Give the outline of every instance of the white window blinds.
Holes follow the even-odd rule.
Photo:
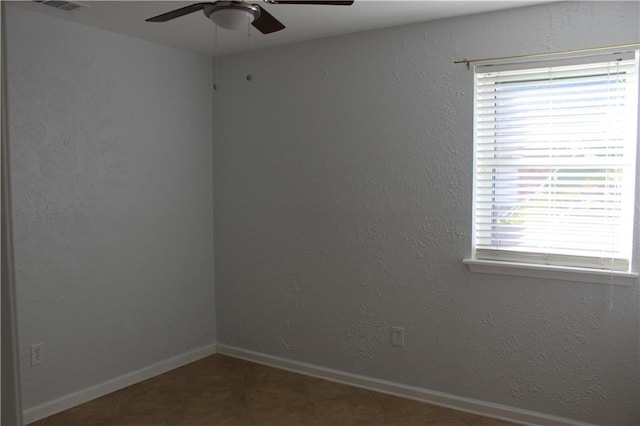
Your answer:
[[[570,59],[475,67],[475,153],[474,254],[477,259],[484,259],[629,271],[632,250],[638,106],[638,55],[636,51]]]

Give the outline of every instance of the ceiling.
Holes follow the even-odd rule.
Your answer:
[[[407,1],[385,0],[356,0],[352,6],[282,5],[269,4],[256,0],[252,3],[258,3],[286,26],[284,30],[270,34],[262,34],[252,27],[249,39],[246,30],[217,30],[217,54],[225,54],[246,50],[249,41],[253,49],[261,48],[405,24],[512,8],[541,3],[548,3],[550,0],[516,1],[469,1],[445,0],[435,1],[419,0]],[[175,47],[213,55],[214,49],[215,25],[200,11],[166,23],[154,23],[144,22],[147,18],[194,3],[197,1],[110,1],[82,0],[81,3],[87,6],[68,12],[28,0],[11,2],[19,7],[78,23]]]

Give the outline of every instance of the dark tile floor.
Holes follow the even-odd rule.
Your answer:
[[[312,426],[508,426],[512,423],[476,416],[440,407],[335,383],[256,364],[220,355],[214,355],[204,359],[36,422],[29,426]]]

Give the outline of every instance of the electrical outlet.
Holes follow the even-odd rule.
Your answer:
[[[33,366],[44,363],[44,343],[36,343],[38,344],[33,344],[30,346],[31,360],[31,365]]]
[[[405,344],[404,329],[405,328],[401,327],[394,326],[391,330],[391,344],[395,346],[404,347]]]

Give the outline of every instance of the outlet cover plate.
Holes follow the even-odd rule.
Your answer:
[[[33,366],[41,364],[44,362],[44,343],[39,343],[30,345],[31,365]]]
[[[394,326],[391,330],[391,342],[393,346],[405,347],[404,346],[405,344],[404,327],[400,327]]]

